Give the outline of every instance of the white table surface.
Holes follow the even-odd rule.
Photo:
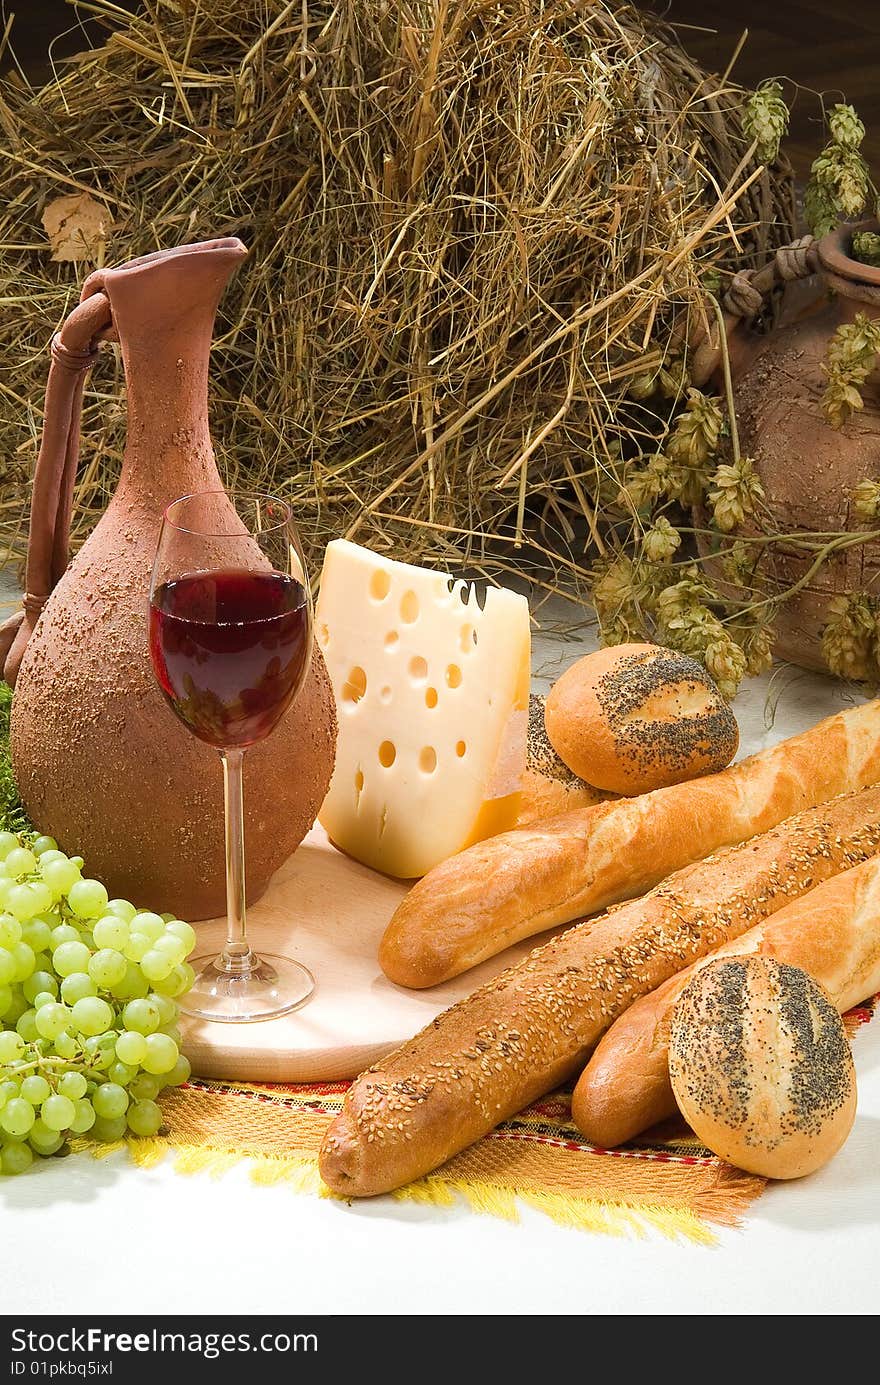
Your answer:
[[[772,1185],[751,1207],[739,1229],[718,1229],[715,1247],[669,1242],[656,1233],[620,1238],[561,1228],[527,1207],[517,1225],[474,1214],[465,1207],[438,1209],[379,1199],[346,1205],[251,1183],[244,1165],[219,1178],[175,1175],[169,1162],[149,1171],[136,1169],[121,1152],[98,1162],[84,1155],[46,1162],[20,1177],[0,1179],[4,1313],[142,1313],[655,1314],[875,1314],[880,1276],[880,1016],[854,1039],[860,1101],[855,1127],[843,1151],[819,1173],[798,1182]],[[746,684],[735,704],[745,754],[802,729],[855,700],[840,684],[793,669]],[[539,687],[582,652],[575,642],[536,641],[534,666]],[[774,724],[767,725],[767,692],[776,705]],[[53,1270],[47,1276],[44,1250],[51,1245]]]

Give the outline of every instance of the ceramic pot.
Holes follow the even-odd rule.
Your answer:
[[[794,301],[779,326],[762,339],[735,316],[727,324],[741,455],[753,458],[766,495],[768,525],[782,534],[798,531],[825,535],[869,527],[851,511],[851,493],[862,479],[880,480],[880,370],[872,373],[861,391],[865,406],[838,429],[828,424],[822,408],[829,341],[837,329],[860,313],[875,319],[880,313],[880,271],[850,258],[852,235],[858,229],[878,230],[876,221],[841,226],[809,248],[808,268],[816,270],[812,293],[804,296],[801,285],[794,284]],[[854,546],[832,555],[799,591],[780,608],[776,623],[775,655],[804,667],[822,670],[821,638],[831,598],[839,593],[880,589],[880,545],[873,542]],[[781,592],[805,578],[815,556],[781,542],[768,551],[760,571],[771,592]],[[709,541],[702,537],[699,548],[714,579],[727,595],[738,595],[720,576]],[[698,529],[708,526],[708,513],[699,509],[694,516]],[[755,534],[746,523],[738,532]]]
[[[149,582],[162,512],[180,494],[221,487],[208,428],[208,364],[215,310],[228,279],[247,254],[240,240],[223,239],[161,252],[89,276],[81,300],[53,343],[43,442],[35,476],[24,614],[5,634],[7,679],[15,682],[11,734],[12,765],[25,807],[36,825],[85,858],[85,870],[134,903],[196,919],[220,915],[225,908],[222,770],[218,753],[184,730],[162,698],[148,657],[147,636]],[[254,901],[312,825],[333,771],[336,722],[332,693],[320,652],[316,648],[306,686],[272,735],[244,757],[248,898]],[[79,402],[85,372],[108,336],[121,343],[128,399],[127,443],[119,486],[100,522],[68,568],[67,537],[77,453]]]

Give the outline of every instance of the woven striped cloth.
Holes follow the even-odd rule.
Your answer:
[[[611,1234],[642,1233],[651,1228],[667,1236],[707,1244],[715,1241],[713,1226],[738,1224],[767,1181],[729,1166],[701,1145],[681,1121],[668,1122],[621,1149],[606,1150],[590,1145],[571,1122],[569,1093],[556,1091],[504,1123],[434,1173],[392,1194],[395,1199],[431,1204],[442,1210],[462,1200],[475,1211],[517,1221],[520,1204],[536,1208],[562,1225]],[[192,1079],[185,1087],[168,1090],[161,1100],[166,1124],[161,1137],[128,1141],[130,1156],[141,1166],[151,1166],[170,1156],[179,1173],[222,1172],[244,1159],[250,1161],[253,1179],[262,1184],[284,1183],[299,1192],[331,1197],[318,1176],[317,1155],[325,1130],[341,1106],[348,1084],[262,1085]],[[850,1035],[873,1014],[878,997],[845,1017]],[[81,1144],[99,1156],[109,1147]]]

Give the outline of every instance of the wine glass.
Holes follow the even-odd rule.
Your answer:
[[[149,648],[155,675],[170,707],[191,733],[220,751],[224,780],[227,905],[227,939],[220,956],[195,959],[196,982],[179,1003],[185,1013],[213,1021],[250,1022],[271,1018],[301,1007],[312,994],[315,979],[306,967],[289,958],[252,952],[246,936],[244,830],[242,768],[246,749],[270,734],[301,689],[310,665],[312,642],[312,607],[302,547],[287,503],[273,496],[249,492],[208,491],[183,496],[168,506],[163,517],[150,588]]]

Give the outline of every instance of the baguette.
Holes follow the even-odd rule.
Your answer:
[[[629,799],[583,808],[489,838],[441,863],[415,884],[393,915],[380,944],[379,963],[389,980],[415,989],[431,986],[451,978],[522,939],[641,894],[675,870],[771,828],[797,812],[880,781],[880,703],[873,701],[830,717],[809,730],[720,772]]]
[[[656,990],[636,1001],[611,1027],[600,1042],[576,1086],[572,1102],[572,1118],[593,1144],[614,1148],[677,1111],[668,1068],[670,1026],[675,1003],[693,975],[710,962],[729,957],[757,954],[803,969],[824,987],[836,1008],[842,1012],[880,990],[880,857],[876,856],[816,886],[766,920],[669,979]]]
[[[321,1147],[320,1170],[330,1189],[347,1196],[366,1196],[394,1189],[430,1171],[537,1097],[580,1071],[601,1034],[631,1003],[675,973],[826,878],[880,851],[880,788],[848,796],[802,814],[758,838],[682,870],[646,896],[563,932],[441,1015],[413,1039],[355,1080]]]

